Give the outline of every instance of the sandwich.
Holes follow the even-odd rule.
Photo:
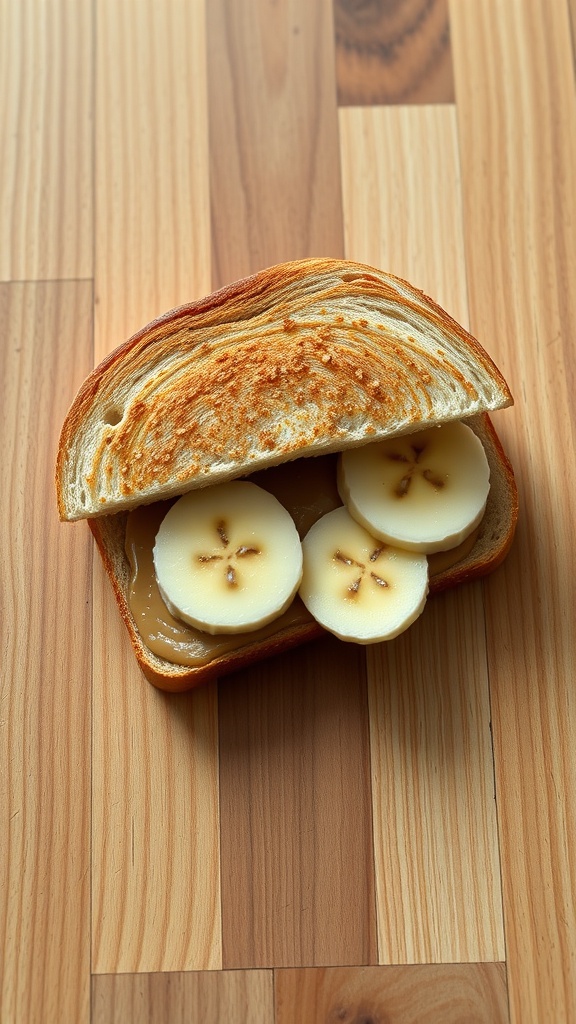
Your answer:
[[[517,519],[517,494],[512,469],[488,414],[513,404],[509,387],[493,361],[475,339],[429,298],[406,282],[368,266],[338,259],[310,259],[274,266],[161,316],[108,355],[83,383],[64,420],[57,453],[56,488],[60,519],[89,521],[141,669],[148,680],[162,689],[179,692],[330,631],[345,641],[380,642],[397,635],[422,613],[429,595],[492,572],[510,549]]]

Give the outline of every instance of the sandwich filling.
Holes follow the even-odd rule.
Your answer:
[[[216,658],[252,643],[266,639],[291,627],[315,626],[315,616],[308,610],[299,593],[279,616],[256,629],[245,632],[208,632],[186,622],[168,606],[162,596],[154,566],[153,549],[158,532],[169,510],[177,498],[134,509],[128,515],[126,531],[126,552],[131,570],[129,606],[143,642],[156,655],[178,665],[196,667],[206,665]],[[338,455],[331,454],[309,459],[301,459],[255,473],[248,479],[274,496],[291,516],[301,539],[305,538],[314,526],[324,521],[328,515],[344,505],[338,486]],[[432,585],[435,576],[461,561],[473,549],[480,528],[475,524],[466,537],[448,550],[427,554],[428,572]],[[411,468],[401,464],[400,487],[412,487],[405,479]],[[336,546],[335,559],[346,572],[345,553],[339,560]],[[355,578],[349,588],[350,596],[354,598]]]

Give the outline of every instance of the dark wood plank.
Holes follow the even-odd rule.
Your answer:
[[[364,655],[360,649],[326,638],[231,677],[220,684],[221,831],[223,964],[228,967],[376,962],[368,732]]]
[[[219,972],[180,972],[141,974],[97,975],[92,978],[92,1024],[171,1024],[247,1024],[274,1024],[273,991],[273,977],[270,971],[243,971]]]
[[[327,1024],[464,1024],[507,1024],[508,1016],[505,964],[497,963],[484,964],[424,965],[296,970],[280,970],[275,972],[276,1024],[291,1024],[295,1021],[321,1021]]]
[[[429,104],[454,102],[454,88],[450,42],[448,0],[351,0],[333,0],[336,47],[336,62],[339,106],[399,104]]]
[[[86,524],[59,524],[53,476],[58,435],[71,395],[91,366],[91,328],[92,288],[90,282],[0,285],[0,418],[2,425],[2,487],[0,491],[0,619],[2,626],[0,749],[3,753],[0,777],[2,883],[0,887],[0,1021],[87,1021],[89,1008],[89,940],[91,640],[91,540]]]
[[[337,113],[335,96],[333,35],[329,5],[301,0],[278,3],[264,3],[254,0],[239,4],[231,0],[211,0],[207,7],[207,31],[213,286],[223,285],[248,273],[279,262],[314,255],[343,256],[343,230],[341,205]]]
[[[219,695],[220,719],[223,967],[374,962],[375,940],[365,669],[364,653],[327,641],[272,660],[221,683]],[[215,0],[208,5],[208,58],[213,274],[214,288],[266,265],[314,254],[341,256],[344,251],[332,23],[329,5],[294,0],[290,3],[237,5],[230,0]]]

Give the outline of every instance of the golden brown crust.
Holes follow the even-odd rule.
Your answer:
[[[430,299],[404,281],[362,265],[339,260],[304,260],[271,268],[162,316],[109,355],[83,384],[65,420],[59,444],[56,473],[59,512],[62,519],[90,517],[148,502],[304,455],[335,450],[451,418],[460,418],[512,404],[509,388],[479,343]]]
[[[291,626],[263,641],[248,642],[246,646],[226,655],[217,657],[210,663],[196,669],[174,664],[156,656],[143,644],[129,609],[128,598],[130,571],[124,548],[126,512],[90,520],[90,525],[98,546],[139,664],[146,678],[158,688],[172,692],[181,692],[322,635],[324,631],[315,621]],[[430,583],[430,595],[483,576],[491,572],[502,562],[513,540],[518,512],[517,490],[512,469],[489,417],[485,414],[470,422],[483,441],[491,470],[491,489],[486,513],[473,549],[461,562],[432,577]]]
[[[429,298],[402,280],[365,266],[338,260],[306,260],[270,268],[160,317],[114,351],[87,377],[70,409],[61,432],[56,469],[58,504],[61,519],[88,518],[142,672],[157,688],[182,691],[322,634],[316,622],[288,626],[262,641],[254,641],[199,668],[181,667],[156,656],[143,644],[128,605],[130,571],[124,547],[126,509],[306,455],[321,454],[419,428],[433,422],[472,417],[490,458],[492,486],[487,511],[473,549],[461,562],[431,578],[430,594],[491,572],[502,561],[512,542],[518,509],[513,472],[485,411],[512,404],[509,386],[479,343]]]

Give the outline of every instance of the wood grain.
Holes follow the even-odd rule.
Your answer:
[[[454,101],[454,90],[447,0],[333,0],[336,47],[336,65],[339,106],[356,106],[398,104],[426,104],[449,103]]]
[[[366,262],[407,279],[430,295],[463,325],[468,324],[468,310],[456,115],[455,108],[448,106],[343,109],[339,111],[343,201],[346,257]]]
[[[93,969],[100,972],[211,969],[221,965],[218,823],[218,763],[216,691],[212,686],[192,695],[169,698],[151,689],[139,671],[97,555],[94,580],[95,696],[93,817],[96,837],[93,859]],[[146,0],[136,6],[97,0],[97,22],[96,297],[96,358],[101,359],[111,348],[160,312],[210,290],[204,5]]]
[[[444,966],[414,966],[280,970],[275,972],[275,1024],[291,1024],[295,1021],[322,1021],[330,1024],[454,1024],[508,1024],[505,969],[503,964],[467,964]]]
[[[76,278],[92,277],[92,227],[93,119],[91,9],[90,0],[54,0],[50,4],[37,0],[2,0],[0,7],[0,110],[0,150],[3,159],[0,180],[0,281]]]
[[[217,287],[269,265],[306,256],[342,256],[342,218],[338,161],[338,131],[335,95],[333,35],[329,3],[312,4],[305,0],[283,0],[279,4],[250,0],[240,5],[231,0],[211,0],[207,7],[212,241],[212,286]]]
[[[396,641],[368,650],[368,659],[379,951],[380,963],[495,960],[504,958],[498,852],[483,611],[481,591],[477,584],[431,601],[419,623]],[[347,255],[385,268],[424,289],[465,325],[468,319],[455,111],[447,107],[340,110],[343,186]]]
[[[326,639],[220,683],[220,770],[222,853],[223,964],[230,967],[376,962],[367,717],[364,656],[357,648]]]
[[[96,0],[96,165],[95,176],[96,228],[95,232],[96,360],[100,360],[105,354],[159,314],[210,291],[210,252],[204,4],[178,0],[138,0],[138,5],[107,0]]]
[[[0,569],[2,640],[0,733],[3,764],[0,779],[2,812],[0,907],[1,1021],[87,1021],[89,989],[90,719],[90,542],[85,528],[58,524],[53,479],[57,438],[70,394],[89,369],[91,358],[91,284],[67,283],[0,285],[0,410],[3,437],[0,518],[3,554]]]
[[[371,962],[375,957],[375,942],[369,807],[365,788],[368,777],[367,712],[363,655],[326,642],[265,664],[222,683],[219,690],[223,961],[225,968],[284,964]],[[236,4],[218,0],[208,8],[208,35],[213,267],[213,287],[269,264],[313,254],[342,255],[343,245],[332,35],[327,5],[313,5],[297,0],[275,5],[249,4],[250,16]],[[347,741],[340,736],[346,722]]]
[[[482,601],[479,586],[431,600],[422,618],[410,631],[384,648],[371,650],[368,654],[376,871],[380,963],[399,963],[497,960],[504,952],[499,866]]]
[[[512,1020],[524,1024],[545,1020],[572,1020],[576,1012],[576,761],[576,706],[574,695],[576,597],[573,534],[576,515],[576,493],[567,476],[575,460],[573,331],[576,320],[576,293],[569,283],[576,278],[576,196],[573,185],[576,162],[576,103],[567,5],[528,0],[523,4],[500,4],[484,0],[474,5],[452,5],[454,38],[471,323],[481,340],[489,340],[518,401],[504,428],[519,482],[521,518],[516,547],[497,578],[486,584],[487,626],[506,934]]]
[[[573,61],[576,68],[576,0],[568,0],[569,15],[570,17],[571,32],[573,55]]]
[[[92,983],[92,1024],[141,1024],[145,1021],[170,1024],[236,1024],[274,1024],[273,979],[271,971],[222,971],[218,972],[110,975],[94,976]]]
[[[102,973],[173,970],[216,969],[221,967],[216,693],[214,687],[204,687],[191,694],[167,695],[148,685],[137,667],[107,579],[97,554],[94,569],[94,674],[93,779],[92,805],[94,838],[92,865],[93,972]]]

